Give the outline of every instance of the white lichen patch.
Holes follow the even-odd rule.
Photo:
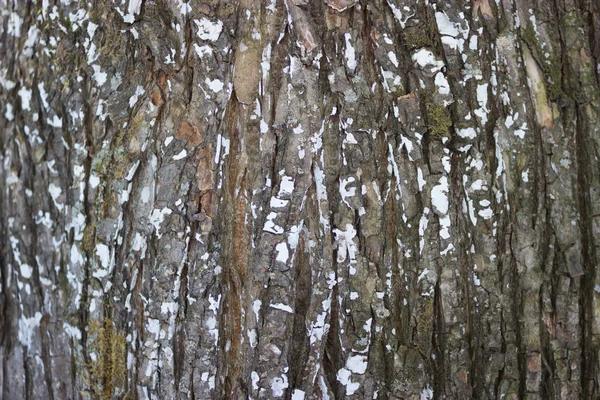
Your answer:
[[[286,374],[282,374],[281,377],[276,377],[271,380],[270,385],[272,392],[273,396],[276,397],[281,397],[284,395],[285,389],[287,389],[289,385],[288,383],[288,379]]]
[[[187,157],[187,152],[184,148],[182,151],[172,157],[173,159],[173,160],[177,161],[183,159]]]
[[[351,371],[345,368],[340,368],[336,375],[337,381],[341,384],[346,387],[346,395],[351,396],[359,389],[360,385],[358,382],[353,382],[351,379]]]
[[[345,52],[346,64],[349,69],[353,71],[355,70],[357,66],[356,55],[354,47],[352,45],[351,40],[350,42],[351,37],[350,33],[346,33],[344,37],[345,39]]]
[[[129,107],[132,108],[134,107],[138,100],[139,96],[142,96],[140,95],[144,94],[144,89],[143,87],[138,85],[136,88],[135,92],[129,99]]]
[[[149,218],[149,223],[154,226],[157,237],[159,238],[163,235],[160,232],[160,227],[166,216],[172,214],[172,210],[167,207],[162,208],[164,209],[154,209],[152,213]]]
[[[357,233],[353,225],[351,224],[346,224],[346,229],[343,231],[339,229],[335,228],[333,231],[337,245],[338,252],[337,255],[337,262],[340,263],[344,262],[348,257],[350,264],[356,263],[357,246],[354,242],[354,238],[356,237]],[[356,273],[355,269],[350,265],[350,274],[353,275]]]
[[[443,72],[439,72],[435,75],[435,79],[434,82],[438,89],[438,93],[442,95],[446,95],[450,94],[450,89],[449,84]]]
[[[31,347],[34,334],[34,330],[39,327],[42,318],[42,314],[40,312],[36,312],[33,317],[28,318],[23,316],[19,320],[19,324],[18,339],[20,343],[24,346]]]
[[[51,197],[56,208],[61,211],[63,210],[64,206],[63,204],[58,202],[58,200],[62,193],[62,189],[52,183],[50,183],[48,189],[48,191]]]
[[[197,34],[200,39],[206,41],[217,41],[223,29],[223,25],[221,21],[213,22],[203,17],[201,20],[193,20],[198,29]]]
[[[439,184],[433,187],[431,191],[431,201],[434,208],[439,212],[444,215],[448,213],[449,202],[448,197],[449,188],[448,181],[447,177],[443,176],[439,179]]]
[[[276,261],[286,264],[289,257],[289,253],[287,245],[285,242],[281,242],[283,243],[279,243],[276,247],[277,256],[276,257]]]
[[[280,234],[284,233],[284,231],[282,227],[277,225],[274,221],[276,219],[277,215],[275,212],[271,212],[267,217],[267,219],[263,228],[263,231],[269,232],[275,234]]]
[[[358,374],[365,374],[368,364],[366,355],[355,355],[349,357],[346,362],[346,368],[353,373]]]
[[[435,13],[435,16],[442,43],[452,49],[460,51],[464,48],[464,43],[468,36],[468,29],[463,29],[459,23],[450,21],[449,16],[444,12],[440,11]]]
[[[293,315],[293,309],[288,305],[286,305],[282,303],[277,303],[273,304],[270,304],[270,308],[271,308],[283,311],[288,313],[292,313]]]
[[[18,92],[18,94],[21,99],[21,106],[22,110],[26,111],[30,111],[30,106],[32,95],[32,91],[24,87],[22,87]]]
[[[430,50],[425,49],[421,49],[412,55],[412,60],[421,68],[427,70],[432,73],[439,71],[444,65],[442,61],[436,59],[434,55]]]
[[[279,197],[288,196],[292,194],[295,186],[295,179],[289,176],[283,175],[280,182],[280,187],[278,195]]]
[[[212,92],[217,93],[221,92],[223,90],[224,84],[221,80],[217,79],[212,80],[206,77],[205,82],[205,83]]]
[[[477,86],[477,101],[480,107],[473,112],[480,118],[482,126],[486,124],[488,119],[488,114],[489,110],[487,109],[488,97],[488,83],[484,83]]]

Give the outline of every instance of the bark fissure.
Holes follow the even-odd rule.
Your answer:
[[[0,2],[0,345],[2,398],[153,398],[350,399],[385,398],[594,399],[600,394],[600,283],[597,248],[600,244],[600,73],[599,6],[590,0],[415,1],[407,0],[125,1]]]

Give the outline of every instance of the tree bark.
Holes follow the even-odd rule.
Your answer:
[[[600,4],[595,0],[358,0],[212,0],[32,1],[0,0],[0,354],[2,399],[453,399],[597,399],[600,395],[600,279],[597,254],[600,238]]]

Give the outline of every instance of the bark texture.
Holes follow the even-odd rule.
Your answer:
[[[0,1],[0,397],[4,399],[345,399],[597,399],[600,395],[600,159],[600,4],[595,0],[240,0]]]

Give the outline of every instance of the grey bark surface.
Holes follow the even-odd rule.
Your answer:
[[[409,0],[210,0],[34,1],[0,0],[0,397],[4,399],[508,399],[597,399],[600,395],[600,279],[597,253],[600,239],[600,4],[594,0]]]

